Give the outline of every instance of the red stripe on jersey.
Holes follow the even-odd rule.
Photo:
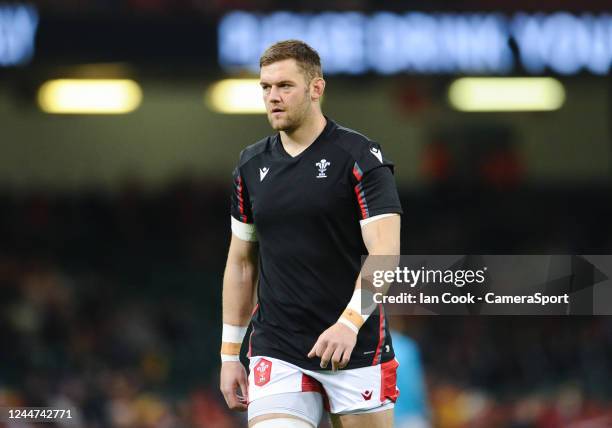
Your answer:
[[[353,174],[359,183],[360,180],[361,182],[362,177],[362,173],[357,164],[355,163],[353,170]]]
[[[396,402],[400,392],[397,388],[397,369],[399,365],[396,359],[394,359],[387,362],[381,364],[381,385],[380,392],[381,390],[380,399],[381,403],[385,401],[386,399],[390,399],[392,402]]]
[[[379,364],[382,347],[384,340],[384,314],[382,304],[379,304],[379,340],[373,361],[372,365],[376,365]]]
[[[248,221],[244,212],[244,202],[242,180],[240,174],[237,178],[237,189],[238,193],[237,197],[239,202],[239,209],[241,216],[241,221],[245,223]]]
[[[361,212],[361,218],[365,219],[369,217],[369,213],[366,200],[361,181],[363,176],[363,172],[359,166],[357,162],[355,162],[352,172],[358,183],[354,188],[357,198]]]
[[[363,194],[362,189],[361,183],[354,188],[360,208],[361,212],[361,215],[362,219],[366,219],[368,216],[366,205]]]

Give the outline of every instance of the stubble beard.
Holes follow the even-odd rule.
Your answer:
[[[268,119],[271,126],[275,131],[282,131],[287,133],[291,133],[300,127],[304,123],[308,113],[310,96],[310,92],[307,88],[304,95],[304,101],[299,106],[300,108],[292,114],[285,111],[285,116],[282,121],[274,121],[272,114],[268,114]]]

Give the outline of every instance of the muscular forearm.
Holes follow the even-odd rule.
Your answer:
[[[399,238],[395,239],[381,240],[372,245],[368,252],[369,252],[368,256],[365,261],[364,265],[356,280],[355,287],[356,290],[362,287],[362,274],[366,274],[366,280],[371,274],[371,266],[376,266],[377,269],[384,269],[389,270],[395,268],[399,262],[399,255],[400,251]]]
[[[385,284],[381,289],[375,290],[372,284],[373,272],[377,270],[392,270],[399,264],[400,244],[400,216],[391,216],[366,225],[362,230],[364,241],[368,250],[368,256],[364,262],[361,271],[356,280],[354,293],[349,303],[338,320],[356,332],[360,329],[376,306],[372,300],[372,295],[376,292],[386,293],[389,285]]]
[[[223,323],[238,326],[245,326],[248,324],[254,305],[257,276],[257,266],[255,260],[246,259],[238,261],[228,261],[224,274],[223,285]]]
[[[222,340],[220,354],[222,363],[220,387],[228,404],[231,409],[246,410],[248,401],[248,390],[246,373],[239,361],[239,354],[253,307],[257,277],[257,245],[252,241],[246,241],[232,235],[228,257],[223,282],[223,295],[222,299],[223,313],[223,319]],[[241,389],[242,395],[235,394],[237,386]]]
[[[221,356],[222,361],[237,361],[241,345],[246,332],[253,306],[257,274],[256,253],[254,245],[233,237],[231,244],[224,276],[222,305],[223,309],[223,322]]]

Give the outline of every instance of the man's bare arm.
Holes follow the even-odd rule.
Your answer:
[[[398,214],[376,220],[366,224],[361,228],[363,240],[367,249],[369,255],[399,255],[400,251],[400,236],[401,216]]]
[[[246,372],[238,359],[241,343],[254,306],[256,294],[258,246],[257,242],[246,241],[232,235],[223,281],[223,295],[222,299],[223,317],[223,335],[221,351],[222,365],[221,371],[220,388],[230,409],[243,411],[247,409],[248,397],[248,389]],[[236,393],[240,388],[241,394]]]
[[[322,333],[308,355],[310,359],[316,356],[321,357],[321,367],[325,369],[331,360],[333,370],[346,367],[350,359],[351,354],[356,342],[356,338],[360,327],[367,321],[367,316],[362,316],[360,299],[361,293],[361,272],[355,283],[355,292],[353,298],[341,316],[338,322]],[[385,258],[386,262],[397,265],[400,251],[400,231],[401,219],[400,215],[392,215],[365,224],[361,229],[364,242],[370,256],[397,256],[389,258]],[[362,270],[366,273],[370,270],[368,266],[376,263],[369,263],[367,259]]]
[[[256,298],[257,267],[258,247],[258,243],[241,240],[232,234],[231,240],[223,281],[223,297],[222,301],[223,309],[223,323],[238,326],[246,326],[249,322]]]

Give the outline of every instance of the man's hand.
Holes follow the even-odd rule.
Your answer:
[[[248,384],[246,372],[244,368],[240,362],[228,361],[222,363],[220,385],[220,389],[230,410],[246,411],[248,402]],[[238,388],[240,389],[242,395],[237,394]]]
[[[348,327],[340,323],[336,323],[322,333],[308,355],[309,358],[317,357],[321,357],[321,368],[326,368],[331,360],[332,364],[332,370],[342,369],[348,365],[349,360],[357,339],[357,334]]]

